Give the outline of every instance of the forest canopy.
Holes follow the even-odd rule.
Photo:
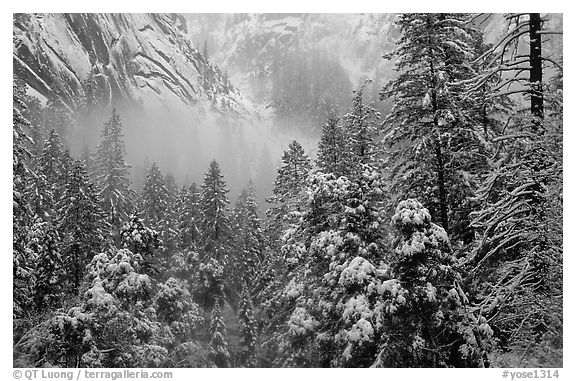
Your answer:
[[[345,75],[324,56],[311,56],[306,63],[327,69],[324,77],[299,77],[297,63],[285,59],[274,81],[271,102],[280,113],[288,113],[298,101],[310,108],[321,132],[314,156],[296,139],[287,144],[264,204],[259,202],[256,186],[250,178],[243,179],[244,189],[232,200],[220,162],[212,160],[200,180],[184,184],[155,162],[146,165],[142,187],[135,187],[131,181],[121,112],[104,106],[91,81],[84,82],[83,97],[72,110],[58,96],[43,104],[31,93],[22,72],[15,70],[13,88],[13,364],[17,367],[563,367],[563,145],[563,60],[544,54],[551,31],[544,13],[506,14],[507,32],[496,43],[488,43],[479,25],[484,15],[436,13],[397,15],[395,26],[400,32],[393,51],[381,53],[394,63],[395,76],[381,85],[378,78],[369,79],[350,91],[348,86],[327,86],[326,81]],[[65,129],[77,115],[106,114],[96,149],[71,154]],[[202,84],[215,91],[214,78],[225,77],[225,91],[233,91],[227,75],[207,68]],[[380,99],[392,105],[386,114],[365,92],[377,85]],[[207,62],[209,53],[206,44],[195,52]],[[326,106],[348,100],[344,112]],[[310,85],[305,95],[299,94],[300,81]],[[328,117],[318,122],[318,110]]]

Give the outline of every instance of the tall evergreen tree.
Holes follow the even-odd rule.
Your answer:
[[[45,141],[41,156],[38,165],[38,171],[42,173],[45,177],[47,182],[52,186],[62,186],[61,179],[66,176],[63,166],[64,158],[64,150],[59,136],[53,128],[49,133],[47,140]]]
[[[236,203],[232,217],[232,226],[235,233],[234,239],[235,249],[234,256],[231,260],[230,270],[235,278],[235,284],[240,288],[242,279],[253,281],[258,265],[262,262],[264,250],[264,237],[260,219],[258,215],[258,206],[255,199],[254,185],[251,181],[247,189],[243,189]]]
[[[194,182],[189,187],[183,186],[180,191],[177,198],[175,209],[177,216],[177,229],[179,236],[179,244],[181,248],[187,249],[191,248],[191,246],[199,241],[199,224],[200,216],[199,212],[200,194]]]
[[[231,290],[225,291],[224,267],[228,265],[229,256],[231,252],[231,242],[232,236],[230,224],[227,212],[228,198],[224,180],[217,162],[213,160],[210,165],[201,188],[200,205],[200,240],[198,246],[200,261],[198,280],[195,296],[200,305],[206,308],[211,308],[216,301],[223,300],[225,293],[230,294]]]
[[[393,190],[399,198],[420,197],[431,212],[433,219],[441,224],[456,239],[470,240],[470,235],[460,223],[471,210],[471,199],[475,186],[469,172],[471,166],[477,164],[482,156],[482,140],[477,130],[478,123],[471,119],[470,112],[463,105],[465,100],[463,83],[474,76],[471,63],[475,53],[475,36],[479,33],[470,26],[468,14],[439,14],[404,14],[396,21],[402,33],[395,51],[389,58],[397,57],[395,69],[399,74],[397,78],[389,82],[381,93],[382,98],[394,97],[394,106],[384,122],[386,133],[384,141],[389,148],[388,166],[393,184]]]
[[[169,194],[163,177],[156,163],[153,163],[149,171],[140,196],[138,202],[138,209],[139,213],[149,226],[156,231],[162,232],[169,207]]]
[[[122,227],[120,233],[120,242],[122,247],[127,248],[131,252],[140,256],[142,271],[148,275],[155,276],[161,272],[165,265],[159,255],[162,246],[160,241],[158,232],[148,227],[138,214],[133,213],[129,217],[128,221]]]
[[[305,153],[303,147],[295,140],[289,144],[288,150],[284,151],[282,158],[282,165],[277,171],[277,176],[274,184],[273,195],[266,200],[272,204],[271,208],[266,212],[269,226],[266,228],[271,236],[271,242],[278,242],[283,230],[287,227],[291,218],[290,213],[296,212],[300,209],[299,205],[304,197],[303,193],[305,189],[308,176],[312,167],[310,160]]]
[[[238,311],[238,316],[241,325],[240,344],[240,357],[242,365],[246,367],[250,367],[255,365],[253,356],[255,352],[256,338],[256,322],[254,318],[254,308],[248,286],[244,283],[242,286],[242,291]]]
[[[288,150],[284,151],[282,158],[282,165],[278,170],[277,178],[274,183],[274,188],[273,192],[275,197],[278,202],[285,202],[299,194],[305,186],[308,175],[311,169],[311,163],[303,148],[298,142],[294,140],[288,145]]]
[[[163,229],[163,235],[164,247],[168,254],[173,253],[178,244],[177,216],[176,211],[176,200],[178,193],[178,186],[172,173],[167,173],[164,179],[167,191],[167,203]]]
[[[382,176],[373,168],[365,164],[359,175],[350,180],[345,177],[336,178],[333,174],[315,174],[310,181],[308,206],[297,223],[285,234],[282,249],[284,268],[276,277],[281,281],[274,281],[277,292],[268,300],[264,301],[266,332],[271,334],[263,344],[268,352],[278,351],[274,364],[278,366],[372,366],[376,356],[381,324],[380,320],[381,312],[375,291],[380,287],[380,274],[384,272],[383,263],[387,262],[387,225],[382,217],[385,207],[384,185]]]
[[[229,219],[227,213],[227,209],[229,202],[227,198],[228,190],[225,183],[218,164],[215,160],[212,160],[205,176],[201,189],[200,211],[201,211],[200,229],[201,233],[201,249],[204,255],[215,259],[222,264],[226,263],[228,259],[231,234]]]
[[[47,134],[45,130],[43,112],[44,114],[44,108],[39,99],[33,96],[25,96],[24,103],[26,104],[26,108],[22,111],[24,116],[30,123],[30,132],[29,134],[31,141],[29,145],[29,149],[31,154],[30,161],[30,169],[35,170],[39,159],[42,154],[43,145]]]
[[[46,221],[49,221],[54,218],[55,210],[54,189],[54,185],[49,183],[42,171],[38,171],[30,173],[30,179],[25,190],[25,193],[28,203],[32,215],[37,216]]]
[[[365,104],[363,99],[366,86],[372,81],[366,81],[354,93],[351,110],[343,117],[344,125],[345,139],[348,153],[347,164],[347,176],[355,176],[360,169],[362,164],[367,164],[372,166],[379,167],[378,160],[380,154],[378,144],[379,126],[380,114],[374,107]]]
[[[230,367],[230,356],[228,350],[228,346],[226,330],[222,318],[220,307],[220,304],[217,300],[212,310],[212,314],[210,324],[210,331],[211,337],[209,345],[210,345],[210,356],[215,365],[220,368],[226,368]]]
[[[13,183],[13,281],[13,315],[15,319],[24,315],[32,302],[32,296],[31,285],[33,281],[33,267],[34,259],[29,256],[26,250],[26,232],[30,222],[31,214],[25,194],[25,190],[29,171],[26,162],[30,155],[27,146],[31,140],[28,135],[29,123],[22,113],[25,108],[23,101],[26,90],[26,84],[18,77],[14,75],[13,88],[13,130],[12,134],[13,154],[13,165],[12,169]]]
[[[126,153],[121,130],[122,124],[119,116],[114,109],[110,118],[105,124],[102,134],[102,141],[98,147],[96,153],[96,161],[95,176],[97,187],[99,192],[98,196],[101,201],[102,207],[112,228],[113,234],[118,234],[121,226],[128,218],[131,208],[131,204],[133,197],[133,192],[129,187],[129,182],[128,175],[130,166],[123,160]]]
[[[469,305],[469,298],[463,290],[461,276],[455,267],[456,259],[450,248],[448,237],[444,229],[431,222],[430,213],[415,199],[409,199],[398,203],[392,222],[397,234],[395,240],[395,254],[391,262],[391,277],[384,293],[385,307],[384,330],[376,365],[386,367],[408,366],[413,367],[485,367],[488,354],[492,346],[492,329],[487,323],[486,317],[475,315]]]
[[[72,290],[77,291],[84,275],[86,266],[94,256],[107,247],[109,228],[99,204],[97,196],[92,183],[90,183],[83,162],[76,160],[67,179],[65,190],[57,206],[58,212],[58,230],[63,235],[62,252],[64,267],[69,277],[68,282]]]
[[[39,218],[31,227],[28,233],[28,243],[31,256],[35,257],[34,280],[34,297],[36,308],[40,311],[45,311],[51,308],[58,308],[62,303],[62,298],[65,290],[64,285],[66,271],[63,264],[61,252],[61,238],[51,222],[46,222]]]
[[[346,140],[343,128],[339,123],[339,118],[335,115],[330,115],[322,127],[322,133],[318,148],[318,157],[316,162],[320,171],[324,173],[332,173],[337,177],[348,174],[349,159],[347,161]]]

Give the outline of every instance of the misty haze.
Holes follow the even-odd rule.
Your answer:
[[[496,14],[13,14],[13,363],[15,367],[106,367],[110,368],[203,367],[563,367],[562,221],[563,201],[563,15],[532,13]]]

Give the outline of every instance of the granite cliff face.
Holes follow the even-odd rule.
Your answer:
[[[109,104],[124,102],[129,104],[160,105],[178,104],[244,115],[249,113],[239,93],[222,72],[196,49],[187,35],[186,21],[181,15],[167,14],[29,14],[14,16],[14,45],[13,58],[15,67],[20,69],[31,87],[43,97],[59,97],[72,108],[86,95],[88,82],[95,85],[102,99]]]

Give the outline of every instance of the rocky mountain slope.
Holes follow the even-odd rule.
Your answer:
[[[193,45],[187,35],[186,22],[182,16],[170,14],[27,14],[14,16],[14,45],[13,58],[15,67],[20,69],[31,87],[41,95],[47,97],[58,96],[73,108],[86,94],[86,84],[91,81],[95,83],[102,98],[111,104],[121,101],[131,104],[139,104],[164,106],[177,104],[247,115],[249,111],[238,91],[216,65],[211,64]]]

